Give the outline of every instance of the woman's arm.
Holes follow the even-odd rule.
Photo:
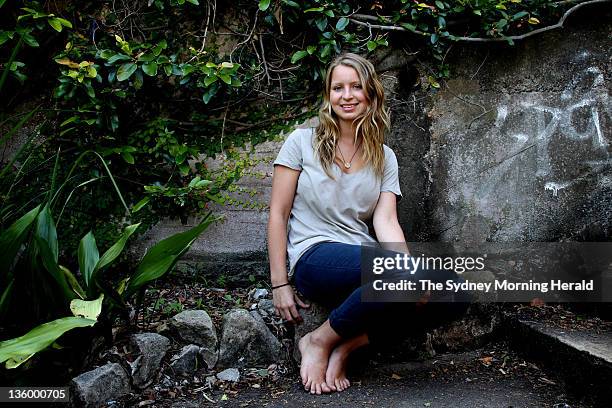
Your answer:
[[[272,287],[288,283],[288,276],[286,266],[287,236],[287,224],[293,203],[300,171],[295,170],[279,165],[274,167],[268,226],[268,251],[270,266]],[[298,322],[301,318],[296,307],[296,302],[302,307],[308,307],[295,294],[290,286],[284,286],[273,290],[274,304],[278,313],[286,320],[292,322],[295,318]]]
[[[380,196],[373,215],[373,224],[377,239],[381,243],[393,243],[392,248],[387,248],[395,251],[409,253],[409,251],[405,241],[405,237],[397,218],[396,199],[396,195],[391,192],[381,192]]]

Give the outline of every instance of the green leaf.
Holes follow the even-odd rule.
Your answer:
[[[64,274],[66,280],[72,289],[81,299],[85,299],[86,295],[83,289],[74,275],[65,267],[61,265],[60,264],[60,269]]]
[[[132,213],[136,213],[137,212],[145,206],[147,205],[150,200],[150,196],[146,196],[136,204],[134,206],[132,209]]]
[[[132,154],[128,152],[122,152],[121,155],[125,162],[126,162],[129,164],[134,164],[135,162],[135,160]]]
[[[39,44],[33,36],[28,33],[24,33],[22,36],[24,42],[30,46],[33,47],[39,47]]]
[[[100,294],[100,296],[96,300],[86,301],[79,299],[75,299],[70,302],[70,309],[74,316],[96,321],[101,313],[104,294]]]
[[[135,72],[138,67],[135,63],[130,62],[125,64],[121,65],[117,71],[117,80],[120,81],[124,81],[130,78],[133,73]]]
[[[37,353],[48,347],[67,331],[81,327],[93,326],[97,321],[78,317],[64,317],[38,326],[33,329],[24,335],[20,337],[0,342],[0,363],[6,362],[6,369],[15,368]]]
[[[332,48],[330,44],[326,44],[323,48],[320,55],[321,58],[326,58],[331,52]]]
[[[401,26],[406,29],[414,32],[417,29],[415,25],[407,23],[402,23]]]
[[[199,1],[197,0],[187,0],[187,2],[188,2],[195,5],[199,5]]]
[[[293,54],[292,58],[291,59],[291,63],[294,64],[303,58],[308,55],[308,52],[303,50],[300,50]]]
[[[372,52],[371,51],[375,50],[378,44],[374,41],[370,41],[372,40],[368,41],[367,46],[368,51]]]
[[[523,11],[517,13],[512,16],[512,20],[517,20],[528,15],[528,12],[524,11]]]
[[[132,59],[131,57],[124,54],[116,54],[114,55],[108,59],[107,63],[110,64],[114,64],[115,62],[122,61],[131,61]]]
[[[259,3],[259,8],[261,11],[265,11],[269,8],[270,4],[270,0],[260,0]]]
[[[14,278],[12,278],[9,282],[6,287],[3,291],[1,296],[0,297],[0,318],[4,317],[9,305],[11,297],[13,285],[14,285]]]
[[[311,8],[304,10],[304,13],[315,12],[321,12],[325,9],[322,7],[318,7],[314,8]]]
[[[144,257],[138,266],[135,273],[131,278],[126,289],[127,294],[133,293],[145,284],[162,276],[168,272],[175,264],[182,255],[187,251],[198,236],[212,223],[218,220],[208,213],[200,223],[195,227],[187,231],[173,235],[163,240],[148,250]]]
[[[143,84],[143,77],[142,70],[137,70],[134,74],[134,76],[132,82],[135,89],[138,90],[142,88]]]
[[[40,205],[31,210],[16,221],[7,229],[0,234],[0,248],[2,248],[0,259],[0,275],[1,275],[7,272],[14,261],[21,246],[27,237],[34,220],[36,219],[40,209]]]
[[[13,32],[4,31],[0,32],[0,45],[4,44],[6,42],[10,39],[12,39],[14,32]]]
[[[99,251],[97,247],[95,238],[92,232],[90,231],[80,240],[77,253],[78,259],[79,269],[83,277],[85,287],[89,290],[91,283],[91,277],[99,260]]]
[[[157,58],[156,57],[153,53],[144,53],[137,58],[137,61],[140,62],[147,63],[152,61]]]
[[[320,31],[324,32],[327,26],[328,22],[327,17],[320,17],[322,18],[318,18],[315,20],[315,24],[319,29]]]
[[[432,44],[435,44],[438,40],[439,37],[437,33],[432,33],[434,34],[431,34],[430,40]]]
[[[316,51],[317,47],[314,45],[309,45],[311,46],[307,46],[307,50],[306,50],[309,55],[311,55]]]
[[[339,19],[336,24],[336,30],[341,31],[342,31],[345,29],[349,22],[349,19],[345,17],[343,17]]]
[[[443,3],[441,1],[437,0],[435,2],[435,3],[437,7],[441,10],[443,10],[445,8]]]
[[[231,77],[229,75],[225,74],[218,74],[218,77],[224,82],[229,85],[230,83],[231,85]]]
[[[62,24],[61,23],[58,19],[54,18],[51,18],[47,20],[50,26],[58,32],[61,32],[63,28]]]
[[[212,76],[207,76],[204,80],[204,85],[207,87],[211,86],[210,85],[218,80],[218,77],[215,75],[210,75]]]
[[[151,63],[142,65],[142,69],[144,73],[150,76],[154,76],[157,75],[158,65],[154,62]]]
[[[48,203],[38,214],[36,227],[34,231],[34,241],[39,253],[44,267],[58,284],[62,291],[64,296],[68,301],[75,297],[73,292],[68,285],[64,274],[61,270],[58,264],[58,247],[57,234],[54,222],[50,212]]]
[[[65,19],[58,17],[54,18],[61,23],[64,26],[68,28],[72,28],[73,27],[71,22]]]
[[[124,231],[118,240],[101,256],[95,269],[94,274],[98,271],[104,268],[114,261],[122,252],[128,240],[131,236],[137,229],[141,223],[137,223],[129,226],[124,229]]]

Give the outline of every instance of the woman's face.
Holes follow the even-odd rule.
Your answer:
[[[363,85],[360,80],[357,72],[354,68],[343,65],[338,65],[333,69],[331,77],[331,83],[329,99],[333,110],[336,114],[340,121],[346,121],[350,123],[356,118],[365,112],[369,104]]]

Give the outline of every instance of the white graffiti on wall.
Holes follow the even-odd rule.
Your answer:
[[[602,130],[600,113],[604,112],[610,115],[610,104],[603,74],[597,67],[590,67],[573,79],[563,91],[557,103],[552,104],[544,103],[536,97],[529,97],[519,103],[520,109],[511,111],[507,105],[498,106],[494,127],[507,130],[506,134],[515,140],[515,148],[519,151],[531,145],[537,149],[536,164],[536,177],[554,179],[550,160],[559,159],[551,156],[550,143],[554,135],[580,142],[591,142],[588,155],[582,162],[592,167],[606,163],[611,159],[608,150],[609,143]],[[556,180],[545,183],[545,190],[550,190],[555,198],[561,189],[567,188],[573,181]]]

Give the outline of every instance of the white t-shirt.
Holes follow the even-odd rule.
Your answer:
[[[382,180],[376,176],[369,165],[353,173],[346,174],[336,165],[331,166],[335,181],[327,176],[314,152],[314,129],[295,129],[287,138],[273,164],[280,165],[301,171],[293,204],[288,222],[288,241],[287,250],[290,266],[289,277],[293,274],[295,266],[301,256],[314,244],[327,241],[360,245],[365,242],[376,242],[369,233],[367,223],[372,217],[381,192],[389,191],[401,198],[397,160],[394,152],[384,144],[385,164]]]

